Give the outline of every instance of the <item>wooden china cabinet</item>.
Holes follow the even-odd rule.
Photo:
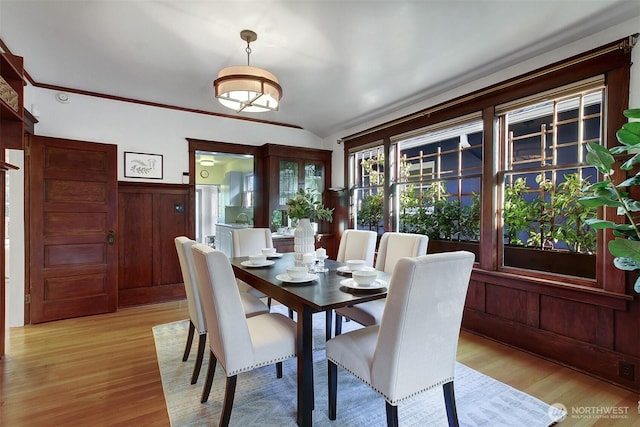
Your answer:
[[[262,166],[258,172],[261,178],[259,190],[264,192],[265,197],[260,198],[264,205],[256,208],[256,225],[268,227],[276,231],[271,219],[275,210],[281,212],[283,224],[287,225],[286,206],[286,201],[294,196],[300,188],[316,190],[321,195],[323,204],[327,204],[331,175],[331,158],[332,152],[328,150],[286,146],[274,144],[266,144],[261,147]],[[319,225],[316,247],[326,247],[329,257],[335,257],[337,250],[335,246],[335,237],[330,223],[322,222]],[[274,244],[279,252],[293,251],[293,236],[282,238],[274,237]]]

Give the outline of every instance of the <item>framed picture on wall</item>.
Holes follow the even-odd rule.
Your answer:
[[[131,152],[124,152],[124,177],[134,178],[163,179],[163,155]]]

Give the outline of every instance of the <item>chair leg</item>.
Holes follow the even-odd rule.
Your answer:
[[[213,353],[210,350],[210,355],[208,368],[207,375],[202,395],[201,399],[201,403],[205,403],[208,399],[212,385],[213,380],[216,366],[217,360]]]
[[[225,390],[225,394],[222,413],[221,414],[220,423],[220,427],[228,427],[232,410],[235,392],[237,379],[237,375],[233,375],[235,376],[227,377]]]
[[[190,320],[189,325],[188,335],[184,352],[182,361],[184,362],[188,360],[189,355],[195,330],[195,326],[194,325]]]
[[[335,420],[336,418],[337,384],[337,365],[329,360],[328,362],[328,412],[329,412],[328,416],[330,420]]]
[[[272,303],[272,299],[273,298],[269,297],[267,299],[267,304],[269,311],[270,311]]]
[[[446,410],[448,422],[449,427],[457,427],[459,426],[456,407],[455,401],[454,390],[454,385],[453,381],[443,384],[443,390]]]
[[[335,319],[335,336],[341,335],[343,317],[336,312]]]
[[[282,366],[283,368],[282,362],[277,362],[276,365],[277,374],[277,378],[282,378],[283,375],[283,371]]]
[[[294,317],[293,316],[294,311],[293,310],[289,308],[288,310],[289,318],[293,320]]]
[[[388,427],[397,427],[399,426],[398,421],[398,408],[396,405],[392,405],[388,402],[386,402],[386,406],[387,424]]]
[[[191,380],[191,384],[195,384],[197,382],[202,363],[205,349],[206,345],[206,334],[200,334],[199,337],[198,347],[197,351],[197,355]]]

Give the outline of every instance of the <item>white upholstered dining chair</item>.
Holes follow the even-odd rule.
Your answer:
[[[385,232],[382,236],[379,245],[375,265],[376,269],[383,272],[392,273],[398,260],[404,257],[415,257],[425,255],[427,251],[428,241],[428,237],[425,235],[409,233],[389,232]],[[352,306],[344,307],[336,310],[335,329],[336,336],[341,333],[342,319],[343,317],[357,322],[365,326],[375,325],[379,323],[381,319],[386,299],[380,299]]]
[[[191,380],[191,384],[195,384],[198,378],[202,363],[205,347],[207,330],[195,273],[191,248],[196,242],[184,236],[178,236],[174,240],[184,283],[190,321],[188,335],[182,361],[187,362],[195,333],[197,329],[199,338],[195,364]],[[248,317],[269,311],[268,307],[260,300],[254,296],[246,293],[241,293],[241,300],[245,314]]]
[[[226,374],[225,396],[219,426],[228,426],[232,410],[238,374],[263,366],[277,364],[278,378],[282,377],[282,361],[296,356],[296,322],[278,313],[264,313],[248,318],[244,315],[234,274],[229,260],[224,253],[202,244],[192,245],[194,264],[209,336],[210,360],[206,381],[201,401],[206,403],[211,388],[217,362],[219,362]]]
[[[383,315],[380,324],[358,329],[338,336],[326,342],[326,354],[328,359],[329,419],[336,420],[337,384],[337,367],[340,366],[368,385],[386,400],[387,425],[398,426],[398,404],[404,400],[435,387],[443,386],[445,405],[449,426],[458,426],[454,392],[454,378],[457,347],[464,305],[475,255],[466,251],[459,251],[434,254],[398,260],[392,276]]]
[[[373,231],[348,229],[343,232],[341,238],[336,259],[339,262],[345,262],[348,260],[364,260],[367,266],[373,266],[377,237],[377,233]]]
[[[261,248],[273,248],[273,243],[271,230],[267,228],[241,228],[232,230],[233,252],[233,257],[243,257],[262,253]],[[271,298],[251,286],[242,280],[236,280],[241,291],[248,292],[259,298],[263,298],[267,297],[267,306],[271,308]]]

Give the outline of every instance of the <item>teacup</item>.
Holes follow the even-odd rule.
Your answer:
[[[299,280],[304,278],[307,277],[308,272],[308,268],[303,266],[293,266],[295,267],[291,267],[287,268],[287,273],[290,278],[294,280]]]
[[[349,270],[354,271],[362,270],[365,266],[365,261],[363,260],[347,260],[346,263]]]
[[[250,263],[254,265],[260,265],[265,263],[266,259],[266,255],[262,254],[257,254],[253,255],[250,255],[249,258]]]
[[[262,248],[261,251],[263,255],[268,256],[272,256],[276,254],[276,248]]]
[[[374,269],[369,270],[368,268],[363,270],[357,270],[352,273],[352,279],[360,286],[364,287],[369,286],[376,280],[377,276],[377,271]]]

